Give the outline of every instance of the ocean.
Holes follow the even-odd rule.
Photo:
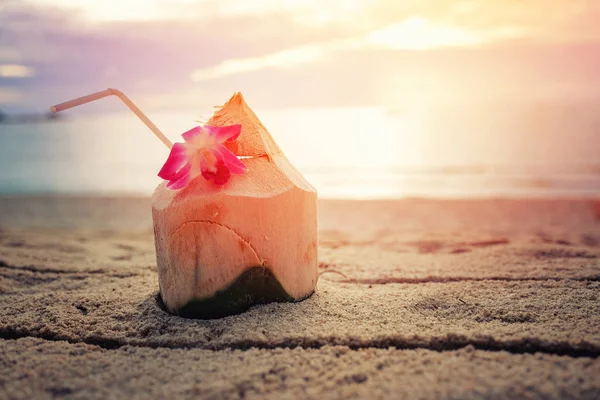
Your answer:
[[[592,111],[573,108],[545,105],[532,108],[446,108],[442,110],[396,109],[377,107],[255,110],[286,155],[315,187],[322,198],[369,199],[415,197],[456,198],[491,197],[600,197],[600,125]],[[90,115],[73,111],[55,121],[36,123],[0,124],[0,194],[9,195],[79,194],[92,195],[149,195],[161,181],[156,175],[169,152],[133,114],[127,112]],[[203,112],[148,113],[149,117],[175,142],[180,133],[198,124],[195,120],[210,115],[211,109]]]

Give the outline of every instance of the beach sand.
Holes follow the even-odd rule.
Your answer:
[[[600,398],[600,202],[592,200],[472,200],[320,201],[319,206],[319,269],[321,274],[315,295],[301,303],[259,305],[242,314],[216,320],[189,320],[166,314],[156,303],[158,287],[149,198],[55,197],[0,197],[0,399],[64,398],[321,398]]]

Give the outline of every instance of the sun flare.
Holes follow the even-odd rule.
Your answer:
[[[484,35],[460,27],[438,24],[419,16],[412,16],[399,23],[388,26],[379,30],[375,31],[368,35],[368,41],[373,44],[398,49],[410,49],[419,50],[443,47],[456,47],[471,46],[479,44],[485,41]]]

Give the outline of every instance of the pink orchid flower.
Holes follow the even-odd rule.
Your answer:
[[[157,176],[168,181],[167,188],[174,190],[182,189],[192,180],[201,174],[206,179],[218,185],[224,185],[230,178],[231,174],[243,174],[247,168],[232,152],[223,145],[224,142],[236,140],[241,132],[241,124],[219,127],[213,126],[198,126],[182,134],[185,143],[174,143],[168,158]]]

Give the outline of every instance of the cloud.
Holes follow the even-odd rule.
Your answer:
[[[314,62],[319,60],[325,55],[325,50],[320,46],[307,46],[303,47],[285,50],[264,56],[227,60],[215,66],[196,70],[192,72],[191,79],[196,82],[215,79],[235,74],[260,70],[265,68],[278,67],[290,68],[300,64]]]
[[[310,22],[325,21],[331,21],[330,16],[337,13],[352,13],[368,7],[369,1],[359,0],[256,0],[250,1],[242,0],[97,0],[28,0],[29,4],[40,7],[51,7],[76,13],[91,22],[137,21],[184,20],[192,20],[202,21],[232,17],[241,17],[270,14],[294,14],[296,19],[313,20]]]
[[[0,85],[9,86],[19,85],[28,92],[34,92],[39,105],[111,86],[119,87],[131,94],[177,92],[189,85],[189,76],[195,69],[210,68],[236,58],[251,58],[281,52],[285,55],[288,49],[310,45],[324,38],[343,38],[353,36],[359,28],[336,23],[322,24],[306,28],[291,15],[278,11],[269,14],[231,15],[205,20],[201,23],[189,21],[124,22],[94,25],[81,22],[77,16],[61,9],[34,7],[25,3],[15,3],[0,14],[0,64],[16,64],[25,65],[35,70],[35,75],[20,83],[1,81]]]
[[[199,82],[221,78],[232,75],[272,68],[280,68],[284,69],[295,68],[304,64],[323,62],[333,52],[357,47],[361,45],[360,41],[346,40],[340,40],[302,46],[284,50],[261,56],[226,60],[215,66],[198,69],[192,72],[191,77],[192,81]]]
[[[25,78],[34,76],[35,72],[33,68],[24,65],[14,64],[0,64],[0,78]]]
[[[486,0],[449,1],[341,0],[280,1],[204,0],[148,0],[146,10],[159,10],[162,14],[142,21],[106,9],[111,20],[101,17],[90,19],[95,7],[112,4],[99,1],[55,0],[44,2],[11,1],[0,13],[0,64],[23,65],[36,73],[24,79],[0,78],[0,87],[28,95],[28,103],[45,110],[48,104],[112,86],[122,89],[134,98],[158,107],[175,108],[198,103],[212,105],[237,90],[248,92],[263,105],[295,105],[376,104],[411,97],[436,96],[436,90],[451,98],[460,97],[460,92],[480,96],[505,88],[506,92],[530,84],[532,95],[558,80],[578,86],[585,79],[596,81],[598,26],[595,22],[600,15],[600,4],[574,0],[567,5],[557,0],[508,1],[495,6]],[[473,81],[484,88],[475,93]]]
[[[336,52],[361,49],[420,50],[450,47],[472,47],[521,36],[523,32],[516,28],[504,28],[486,31],[477,31],[436,23],[420,16],[411,16],[403,21],[369,32],[365,35],[361,35],[346,39],[325,41],[313,44],[295,47],[259,56],[228,59],[216,65],[195,69],[190,76],[193,82],[202,82],[238,74],[243,74],[264,69],[284,69],[295,68],[307,64],[324,62]]]
[[[527,33],[521,29],[513,27],[507,27],[489,30],[475,30],[457,26],[447,25],[435,22],[419,16],[411,16],[403,21],[374,31],[367,35],[366,41],[372,44],[394,49],[420,50],[447,47],[471,47],[523,36]]]

